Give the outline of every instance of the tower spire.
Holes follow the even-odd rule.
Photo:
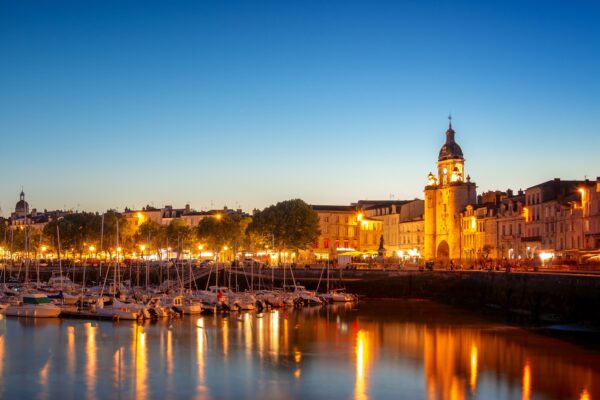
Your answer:
[[[452,129],[452,124],[451,126],[452,121],[452,117],[450,113],[449,113],[448,117],[449,123],[449,129]]]

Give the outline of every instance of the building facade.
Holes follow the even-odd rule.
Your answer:
[[[338,254],[349,251],[356,251],[359,247],[359,225],[362,219],[362,215],[355,206],[331,205],[313,205],[312,208],[317,214],[319,218],[320,235],[313,247],[313,251],[314,255],[317,260],[335,260]]]
[[[425,188],[424,211],[424,259],[429,260],[435,259],[446,265],[449,261],[460,262],[461,256],[461,219],[460,214],[468,205],[476,203],[476,185],[470,181],[469,175],[465,177],[464,164],[465,160],[463,156],[462,150],[455,140],[455,133],[450,122],[446,135],[446,141],[439,153],[437,165],[437,176],[430,173],[428,177],[428,183]]]

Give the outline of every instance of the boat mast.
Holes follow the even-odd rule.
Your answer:
[[[105,215],[103,212],[101,220],[101,229],[100,248],[100,252],[102,255],[103,251],[103,243],[104,227],[104,223]],[[99,279],[101,279],[102,273],[102,259],[100,259],[99,264],[99,270],[98,275]]]
[[[60,283],[60,289],[62,292],[63,288],[62,269],[61,249],[60,242],[60,234],[58,221],[56,226],[57,236],[57,240],[58,260],[59,265]]]

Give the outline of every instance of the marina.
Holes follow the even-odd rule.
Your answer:
[[[232,291],[232,267],[223,265],[202,269],[193,272],[190,264],[186,275],[186,265],[182,264],[181,270],[174,264],[176,280],[166,279],[158,285],[152,285],[147,264],[146,280],[143,285],[138,276],[134,286],[133,281],[124,279],[127,275],[132,276],[132,265],[123,272],[118,262],[104,267],[105,274],[100,285],[88,287],[84,269],[81,283],[77,284],[67,276],[59,275],[53,276],[45,283],[38,280],[34,283],[29,282],[25,273],[25,281],[19,282],[20,273],[7,279],[8,268],[3,269],[3,291],[0,298],[0,312],[6,316],[37,318],[69,317],[76,318],[126,320],[145,320],[177,317],[205,313],[228,313],[234,311],[263,311],[288,307],[318,306],[339,302],[358,302],[358,296],[347,293],[341,288],[330,288],[328,270],[321,292],[307,290],[304,286],[297,285],[293,277],[293,269],[289,268],[293,284],[276,287],[274,279],[269,287],[258,280],[255,290],[253,276],[248,280],[244,270],[240,270],[247,285],[242,289],[238,282],[239,269],[234,272],[234,287]],[[196,280],[200,277],[205,277],[205,289],[200,289]],[[218,280],[220,269],[222,281]]]

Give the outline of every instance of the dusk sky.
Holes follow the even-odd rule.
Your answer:
[[[434,171],[438,152],[444,141],[449,112],[466,160],[466,171],[478,185],[478,190],[525,188],[555,177],[574,179],[600,176],[600,5],[599,1],[529,2],[412,2],[164,1],[0,1],[0,133],[2,150],[0,204],[4,217],[12,212],[22,185],[31,207],[98,211],[113,208],[191,204],[193,208],[241,207],[246,210],[297,197],[314,204],[346,204],[361,199],[409,199],[421,196],[428,172]]]

